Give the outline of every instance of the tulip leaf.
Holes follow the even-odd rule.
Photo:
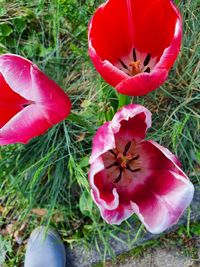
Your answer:
[[[85,190],[82,194],[79,201],[79,208],[82,214],[86,216],[89,216],[90,218],[92,211],[93,205],[93,201],[90,194]]]

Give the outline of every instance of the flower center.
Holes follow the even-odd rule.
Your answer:
[[[130,67],[131,65],[131,72],[132,76],[133,76],[140,73],[141,71],[140,65],[141,65],[140,61],[138,59],[136,62],[134,61],[129,64]]]
[[[151,56],[152,55],[148,53],[146,56],[144,54],[142,57],[136,54],[136,50],[134,47],[131,54],[131,57],[130,55],[126,58],[122,60],[123,59],[119,59],[119,65],[117,64],[121,71],[122,69],[127,75],[132,76],[136,75],[143,72],[150,73],[152,68],[154,64],[152,62],[156,60],[152,60]]]
[[[134,173],[137,172],[138,172],[142,169],[138,168],[139,164],[136,162],[139,158],[141,156],[137,155],[133,155],[132,153],[128,153],[129,150],[131,146],[132,141],[129,141],[126,145],[123,153],[120,153],[116,154],[113,150],[109,150],[109,152],[115,156],[115,161],[110,165],[105,168],[108,169],[114,166],[117,166],[119,171],[119,174],[114,181],[114,183],[118,183],[121,179],[122,177],[122,173],[126,170],[127,170]],[[132,165],[136,166],[136,168],[132,168]],[[133,163],[134,161],[134,165]]]

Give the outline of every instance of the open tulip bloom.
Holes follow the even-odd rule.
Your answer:
[[[167,79],[168,73],[179,53],[182,35],[181,17],[179,12],[172,0],[108,0],[105,4],[101,5],[96,11],[89,25],[88,39],[89,43],[89,54],[97,70],[108,83],[117,89],[119,93],[132,96],[137,96],[144,95],[157,88]]]
[[[4,145],[16,143],[26,143],[31,139],[46,132],[50,127],[66,118],[70,111],[71,107],[71,103],[68,97],[56,83],[48,78],[45,74],[38,69],[38,67],[28,60],[19,56],[10,54],[5,54],[0,56],[0,81],[1,85],[0,96],[0,145]]]
[[[144,140],[146,131],[151,125],[151,114],[147,109],[140,105],[131,104],[118,111],[110,122],[107,122],[99,128],[93,140],[92,154],[90,160],[90,164],[89,179],[91,188],[91,192],[93,199],[99,208],[102,216],[107,223],[112,224],[119,224],[135,213],[148,230],[153,233],[160,233],[177,222],[179,218],[190,203],[193,196],[194,188],[188,177],[180,168],[180,162],[170,151],[152,140]]]

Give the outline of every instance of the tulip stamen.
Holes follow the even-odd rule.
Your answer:
[[[143,72],[150,73],[150,67],[149,67]]]
[[[144,61],[143,65],[146,66],[149,64],[151,58],[151,54],[147,54],[147,55]]]
[[[113,149],[108,150],[115,158],[111,164],[106,167],[105,165],[105,169],[109,169],[113,167],[117,167],[116,171],[117,170],[119,170],[119,173],[117,177],[115,178],[114,183],[118,183],[122,178],[122,174],[124,170],[124,173],[126,169],[132,172],[133,173],[139,172],[141,169],[136,167],[140,167],[139,166],[136,162],[136,166],[134,163],[135,169],[133,169],[128,165],[133,161],[137,161],[140,157],[140,155],[133,155],[129,150],[131,149],[132,141],[128,141],[124,147],[124,151],[121,153],[117,151],[116,153]],[[114,172],[114,169],[113,170]]]
[[[113,150],[109,150],[109,152],[115,156],[116,158],[117,156],[117,155]]]
[[[121,166],[120,168],[120,172],[116,179],[115,178],[114,183],[117,183],[121,180],[122,176],[122,172],[123,168]]]
[[[128,69],[128,67],[120,58],[119,61],[124,68],[127,69]]]
[[[135,48],[133,48],[133,58],[135,62],[137,61],[136,52]]]
[[[126,168],[127,169],[130,171],[136,173],[134,172],[138,172],[142,169],[139,168],[135,169],[131,169],[129,165],[127,165]]]
[[[25,103],[27,104],[23,104],[23,108],[24,108],[30,105],[29,103]]]
[[[152,69],[148,66],[151,60],[151,58],[152,60],[151,67],[154,61],[152,58],[152,55],[150,53],[146,54],[146,57],[144,58],[140,58],[140,53],[138,56],[135,48],[133,48],[132,52],[132,56],[129,55],[129,57],[125,59],[123,57],[123,60],[119,59],[119,62],[121,66],[118,65],[119,69],[124,71],[128,76],[134,76],[143,72],[148,73],[150,73]]]
[[[124,150],[123,154],[125,157],[131,145],[131,141],[129,141],[126,145]]]
[[[115,162],[110,165],[105,168],[108,169],[114,166],[119,166],[119,163],[117,161]]]
[[[131,162],[135,160],[139,159],[140,156],[138,155],[134,157],[130,160],[128,161]]]

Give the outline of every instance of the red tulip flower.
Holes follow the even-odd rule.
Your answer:
[[[148,230],[153,233],[160,233],[177,222],[179,218],[190,203],[193,196],[194,188],[188,177],[180,168],[180,162],[170,151],[152,140],[144,140],[146,131],[151,125],[151,114],[147,109],[140,105],[131,104],[118,111],[110,122],[107,122],[99,128],[93,140],[92,154],[90,160],[90,165],[89,178],[92,196],[99,209],[104,220],[110,224],[119,224],[130,216],[135,213]]]
[[[158,87],[167,79],[168,73],[179,53],[182,35],[182,25],[180,13],[174,4],[172,0],[108,0],[105,4],[101,5],[96,11],[89,25],[88,42],[89,40],[89,54],[97,70],[108,83],[117,89],[119,93],[132,96],[137,96],[144,95],[154,90]]]
[[[16,143],[26,143],[31,139],[46,132],[50,127],[66,118],[70,111],[71,107],[71,103],[68,97],[56,83],[48,78],[45,74],[38,69],[38,67],[28,60],[19,56],[10,54],[5,54],[0,56],[0,81],[1,85],[0,96],[0,145],[4,145]]]

